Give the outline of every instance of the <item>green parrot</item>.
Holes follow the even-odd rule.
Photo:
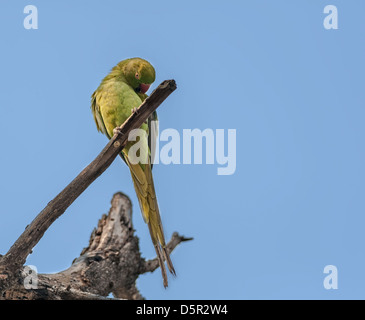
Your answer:
[[[150,86],[155,80],[155,68],[147,61],[140,58],[131,58],[119,62],[103,80],[91,97],[91,108],[98,131],[106,135],[109,139],[118,131],[118,127],[123,124],[128,117],[139,107],[144,100],[148,97],[146,93]],[[174,268],[166,248],[166,244],[154,186],[152,174],[152,162],[151,157],[153,142],[151,137],[157,137],[157,134],[150,134],[153,129],[151,125],[151,121],[157,121],[157,114],[155,111],[144,124],[139,128],[146,132],[146,135],[142,135],[139,140],[140,154],[146,154],[146,159],[138,163],[132,161],[128,154],[137,141],[129,141],[122,151],[121,156],[128,166],[130,170],[135,189],[144,221],[147,223],[153,244],[155,249],[162,274],[164,287],[168,285],[167,275],[164,261],[166,261],[169,271],[174,275],[176,275]]]

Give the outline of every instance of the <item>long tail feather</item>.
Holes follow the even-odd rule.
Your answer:
[[[166,269],[165,266],[163,257],[161,252],[161,248],[158,242],[156,241],[154,232],[152,230],[151,225],[149,222],[148,225],[150,232],[151,237],[154,244],[154,246],[159,264],[161,271],[163,279],[163,284],[165,288],[168,286],[168,282]]]
[[[143,169],[139,164],[131,164],[128,160],[128,156],[124,155],[127,163],[130,169],[135,189],[144,220],[148,225],[151,237],[157,256],[163,279],[163,284],[165,288],[168,286],[168,282],[166,268],[164,262],[165,261],[170,272],[174,275],[176,275],[171,259],[167,251],[161,219],[153,181],[150,163],[146,164]]]
[[[162,248],[162,249],[164,256],[165,260],[166,260],[169,271],[175,276],[176,276],[176,273],[171,260],[169,254],[168,254],[166,246]]]

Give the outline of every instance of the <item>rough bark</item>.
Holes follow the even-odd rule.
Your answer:
[[[34,274],[30,277],[29,272],[19,272],[13,285],[2,291],[1,299],[16,299],[26,300],[31,299],[58,300],[79,299],[83,300],[106,299],[144,299],[136,287],[136,281],[139,275],[148,272],[152,272],[159,267],[157,258],[148,261],[141,257],[138,238],[135,236],[132,223],[132,205],[130,199],[119,191],[113,197],[108,215],[104,214],[91,234],[88,247],[84,248],[78,258],[74,260],[71,266],[66,270],[53,274]],[[168,244],[169,253],[180,243],[189,239],[179,235],[175,232]],[[107,298],[111,292],[114,298]]]

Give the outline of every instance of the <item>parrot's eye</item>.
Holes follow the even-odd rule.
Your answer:
[[[135,77],[137,79],[139,79],[140,76],[138,72],[136,72]]]

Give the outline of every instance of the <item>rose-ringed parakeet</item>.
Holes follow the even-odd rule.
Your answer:
[[[147,97],[146,93],[150,86],[155,81],[155,70],[149,62],[140,58],[133,58],[120,61],[103,80],[92,96],[91,103],[91,109],[96,123],[97,129],[103,133],[110,139],[114,134],[117,129]],[[166,270],[164,263],[165,260],[170,271],[175,276],[175,271],[167,251],[152,175],[151,152],[151,136],[156,137],[156,134],[151,135],[151,121],[157,120],[157,115],[155,111],[150,117],[147,122],[142,125],[140,129],[145,130],[146,134],[141,136],[139,142],[140,154],[146,154],[146,160],[138,163],[132,161],[128,154],[131,148],[138,141],[129,141],[122,151],[121,156],[128,166],[130,170],[136,193],[144,220],[148,225],[152,241],[156,251],[163,278],[163,283],[166,288],[168,284]]]

